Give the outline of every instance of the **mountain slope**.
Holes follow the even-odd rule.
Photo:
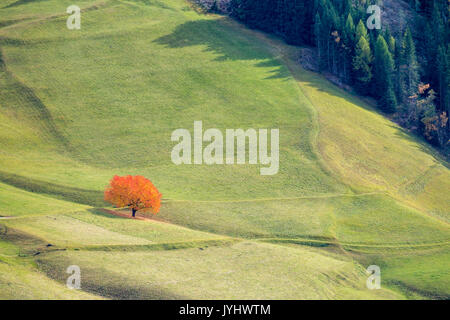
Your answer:
[[[70,1],[40,1],[8,1],[0,10],[0,89],[0,215],[17,217],[0,221],[8,230],[26,235],[32,244],[17,236],[5,240],[31,252],[40,252],[32,269],[64,283],[66,266],[76,263],[87,270],[85,290],[109,298],[352,298],[448,297],[450,281],[447,268],[450,173],[445,164],[432,156],[429,149],[357,98],[331,85],[319,75],[305,71],[296,62],[298,50],[222,17],[199,15],[183,0],[155,1],[82,1],[82,30],[67,31],[65,10]],[[202,120],[205,128],[280,128],[280,174],[261,177],[258,166],[243,165],[205,166],[175,166],[170,159],[172,131],[181,127],[191,131],[195,120]],[[113,174],[142,174],[153,180],[165,197],[160,217],[165,223],[132,221],[104,214],[92,207],[102,206],[102,191]],[[373,292],[365,289],[365,267],[379,263],[389,289]],[[417,254],[424,258],[416,273],[399,274],[399,266],[415,267],[410,257]],[[44,242],[68,251],[58,252],[41,249]],[[262,286],[258,289],[242,279],[249,276]],[[436,262],[432,265],[425,263],[430,256]],[[20,292],[13,292],[9,297],[20,298]],[[143,281],[151,274],[149,287]],[[138,268],[129,274],[130,264]],[[157,266],[152,274],[148,266]],[[286,280],[293,286],[281,286]],[[227,266],[233,260],[234,270]]]

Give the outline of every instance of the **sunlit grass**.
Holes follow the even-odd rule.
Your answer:
[[[80,264],[86,281],[83,290],[110,298],[250,298],[254,299],[411,298],[448,298],[448,280],[449,203],[450,174],[444,162],[433,157],[430,148],[389,121],[361,100],[331,85],[322,77],[302,69],[297,62],[297,50],[222,17],[198,15],[184,0],[152,1],[82,1],[82,30],[72,32],[65,27],[65,8],[72,3],[64,0],[18,1],[7,0],[0,8],[0,102],[0,215],[14,218],[0,221],[13,235],[0,245],[0,298],[96,298],[82,293],[67,293],[64,287],[67,265]],[[280,173],[275,176],[260,176],[259,166],[175,166],[170,159],[172,131],[181,127],[192,131],[195,120],[202,120],[205,128],[280,128]],[[145,221],[120,218],[101,211],[104,188],[114,174],[141,174],[152,180],[165,197],[158,220]],[[382,266],[383,291],[366,290],[364,269],[372,263]]]

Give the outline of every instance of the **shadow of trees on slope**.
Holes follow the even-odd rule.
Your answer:
[[[293,78],[286,66],[280,61],[280,57],[275,57],[258,41],[252,41],[246,36],[239,34],[238,29],[230,25],[225,26],[224,23],[229,18],[224,18],[217,20],[207,20],[189,21],[176,27],[172,33],[159,38],[153,41],[156,43],[173,49],[194,46],[203,46],[207,52],[212,52],[218,55],[213,61],[241,60],[255,61],[255,67],[272,68],[271,75],[265,79],[274,79],[279,78],[284,79]]]

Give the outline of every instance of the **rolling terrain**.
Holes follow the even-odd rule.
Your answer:
[[[82,30],[67,30],[65,9],[74,1],[58,0],[5,0],[0,8],[0,299],[336,299],[448,299],[450,295],[450,214],[450,170],[431,148],[384,117],[363,100],[336,87],[317,74],[302,69],[298,62],[298,49],[262,33],[250,30],[225,17],[199,14],[185,0],[120,0],[76,1],[82,9]],[[195,120],[202,120],[205,128],[280,128],[280,172],[273,176],[261,176],[255,165],[174,165],[170,160],[172,131],[181,128],[192,130]],[[113,175],[138,174],[150,178],[164,196],[161,213],[150,220],[132,220],[112,215],[103,201],[103,190]],[[381,267],[382,290],[367,290],[365,268],[374,264]],[[65,285],[69,265],[79,265],[82,272],[82,290],[68,290]]]

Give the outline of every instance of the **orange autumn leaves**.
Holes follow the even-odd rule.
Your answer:
[[[133,176],[129,175],[124,177],[114,176],[104,194],[104,199],[119,208],[128,207],[132,210],[134,216],[136,211],[143,211],[150,212],[154,214],[158,213],[160,209],[162,195],[153,184],[151,181],[142,176]]]

